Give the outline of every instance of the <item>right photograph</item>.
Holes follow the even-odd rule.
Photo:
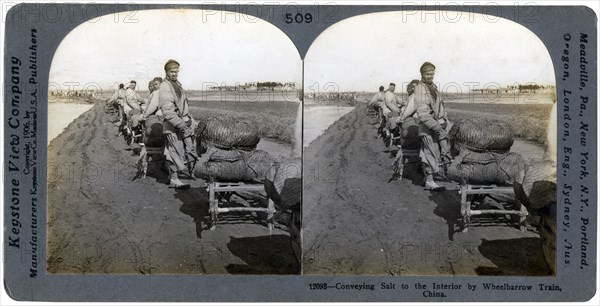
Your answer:
[[[303,245],[302,270],[305,275],[482,275],[549,276],[556,274],[556,171],[557,142],[556,85],[553,64],[544,43],[523,25],[495,16],[453,11],[402,12],[398,11],[360,15],[343,20],[326,29],[312,44],[304,60],[303,189]]]

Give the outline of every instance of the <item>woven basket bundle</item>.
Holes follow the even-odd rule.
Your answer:
[[[526,163],[522,156],[516,153],[483,153],[471,151],[464,148],[448,167],[447,172],[447,176],[450,180],[462,182],[463,183],[488,185],[492,184],[507,185],[523,182],[526,169]]]
[[[267,152],[259,150],[249,152],[241,150],[221,150],[210,146],[207,151],[198,162],[194,171],[195,176],[211,181],[236,182],[263,182],[269,175],[271,168],[275,163],[275,159]]]
[[[300,158],[293,159],[286,159],[272,167],[269,177],[265,181],[265,190],[269,198],[273,200],[276,205],[281,207],[290,208],[301,203],[302,187],[302,181],[301,177],[302,171],[302,163]]]
[[[461,122],[455,123],[449,131],[449,138],[451,145],[451,154],[455,156],[459,155],[461,149],[466,148],[473,151],[490,151],[502,153],[509,151],[514,142],[514,136],[511,130],[507,127],[497,122],[489,121],[475,121],[467,120]]]
[[[555,204],[557,195],[556,174],[552,163],[548,161],[530,161],[522,184],[515,184],[515,194],[521,203],[527,206],[527,208],[537,210],[549,205]]]
[[[258,125],[254,121],[246,119],[240,120],[236,118],[223,116],[219,117],[213,116],[200,121],[195,131],[198,143],[203,143],[203,147],[213,146],[220,149],[227,150],[237,149],[242,150],[254,150],[260,140]]]

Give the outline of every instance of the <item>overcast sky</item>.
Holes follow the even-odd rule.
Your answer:
[[[343,20],[333,25],[321,34],[312,44],[305,59],[305,88],[309,91],[316,89],[315,83],[319,83],[320,91],[327,83],[334,82],[340,91],[376,91],[380,84],[386,87],[390,82],[403,83],[420,78],[419,68],[423,62],[429,61],[437,65],[435,82],[447,87],[449,92],[455,91],[450,84],[457,83],[462,89],[469,87],[464,83],[477,82],[481,84],[498,83],[503,86],[516,82],[525,83],[532,82],[542,85],[555,85],[555,77],[549,53],[539,38],[526,28],[511,21],[499,18],[492,22],[477,14],[464,14],[457,19],[455,13],[441,14],[440,22],[436,23],[433,15],[426,15],[426,22],[416,16],[407,17],[398,12],[385,12],[358,16]]]
[[[552,63],[545,47],[537,36],[522,26],[504,19],[487,20],[478,14],[465,14],[460,18],[441,18],[438,23],[428,14],[426,23],[414,15],[407,19],[401,12],[384,12],[353,17],[332,25],[312,43],[305,60],[305,86],[307,93],[316,90],[315,82],[319,84],[321,92],[328,85],[330,90],[349,91],[375,91],[379,85],[386,85],[393,82],[401,84],[420,77],[419,68],[424,61],[432,61],[437,67],[435,81],[450,91],[458,84],[464,90],[469,82],[477,82],[479,88],[490,83],[498,83],[503,86],[515,83],[555,84]],[[55,54],[50,73],[50,81],[63,86],[67,82],[98,83],[103,89],[135,78],[144,90],[148,81],[155,76],[164,76],[163,65],[171,57],[182,63],[180,79],[186,89],[201,89],[210,83],[224,83],[228,85],[255,81],[301,82],[301,60],[293,44],[285,34],[267,22],[254,18],[229,18],[224,23],[219,16],[208,16],[200,10],[154,10],[137,12],[134,16],[135,23],[115,22],[111,16],[100,17],[96,22],[87,22],[74,29],[62,42]]]
[[[172,58],[181,62],[180,79],[185,89],[203,89],[203,83],[223,83],[234,86],[237,81],[241,83],[263,81],[294,82],[301,84],[301,60],[297,51],[290,39],[273,25],[257,18],[239,18],[238,22],[230,16],[223,23],[219,15],[210,16],[199,10],[182,10],[162,10],[138,11],[132,18],[139,22],[133,23],[114,22],[113,16],[103,16],[93,22],[87,22],[79,26],[65,37],[55,54],[50,71],[50,81],[64,86],[65,82],[98,83],[103,89],[117,83],[125,83],[134,78],[145,90],[149,80],[156,76],[164,76],[163,66],[168,59]]]

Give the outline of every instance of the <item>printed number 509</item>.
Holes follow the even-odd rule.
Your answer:
[[[295,15],[291,13],[286,13],[285,18],[285,22],[289,24],[294,23],[310,23],[314,20],[312,14],[308,13],[303,14],[299,13],[295,14]]]

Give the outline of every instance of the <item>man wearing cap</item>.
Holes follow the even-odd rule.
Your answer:
[[[384,138],[384,143],[389,147],[391,140],[392,136],[389,130],[390,122],[393,118],[398,117],[400,113],[400,109],[403,105],[402,101],[395,93],[395,83],[390,83],[389,87],[384,96],[384,104],[383,109],[384,121],[380,127],[382,129]]]
[[[379,92],[374,95],[370,101],[367,106],[367,110],[371,109],[375,109],[377,113],[377,117],[381,118],[381,107],[380,107],[384,100],[385,93],[384,89],[384,85],[379,87]]]
[[[426,189],[435,190],[442,190],[443,188],[434,181],[434,174],[444,174],[442,164],[449,161],[449,155],[448,136],[449,124],[441,95],[433,81],[436,67],[431,62],[426,62],[420,67],[421,81],[416,85],[414,96],[417,109],[417,115],[419,119],[419,132],[422,142],[420,156],[423,166],[424,174],[426,179],[425,184]]]
[[[385,106],[384,111],[383,111],[386,116],[391,112],[396,112],[398,113],[402,104],[401,100],[399,98],[395,93],[395,83],[390,83],[388,90],[385,92],[384,99]]]
[[[130,111],[134,109],[141,110],[141,104],[144,104],[144,99],[135,91],[136,85],[137,87],[136,81],[132,80],[129,85],[125,93],[125,103],[126,101],[124,108],[125,113],[129,115]]]
[[[148,87],[149,87],[150,95],[148,99],[148,106],[144,110],[141,117],[145,120],[150,116],[155,115],[159,117],[162,121],[163,114],[159,107],[159,89],[161,84],[163,80],[161,77],[156,77],[150,81]]]
[[[420,83],[418,79],[414,79],[408,84],[406,89],[408,97],[408,101],[407,101],[405,106],[402,110],[401,116],[401,120],[403,123],[405,119],[412,118],[416,118],[416,106],[414,100],[414,94],[416,86]]]
[[[400,115],[392,120],[390,120],[390,130],[394,136],[394,138],[400,140],[396,142],[397,149],[396,157],[392,165],[393,165],[397,175],[401,178],[403,173],[404,165],[403,145],[408,138],[410,134],[414,135],[416,128],[418,131],[418,119],[415,102],[415,88],[420,81],[418,79],[414,79],[406,86],[407,101],[401,109]]]
[[[416,106],[414,100],[414,96],[415,88],[419,81],[415,79],[410,82],[407,86],[406,90],[408,97],[407,102],[403,102],[400,106],[400,112],[398,116],[389,120],[389,130],[392,131],[400,127],[400,132],[402,132],[402,139],[406,138],[408,131],[407,127],[414,125],[418,122],[418,118],[416,114]]]
[[[125,91],[124,84],[119,84],[119,88],[117,89],[113,95],[109,100],[108,103],[114,107],[117,108],[118,112],[118,121],[122,123],[123,115],[123,105],[125,102]]]
[[[147,145],[149,143],[152,145],[162,144],[163,130],[163,123],[164,117],[162,111],[159,106],[159,89],[163,80],[162,77],[156,77],[148,83],[150,93],[148,105],[143,111],[140,119],[145,122],[145,136],[144,141]]]
[[[166,136],[165,155],[168,165],[170,176],[170,187],[183,189],[191,187],[187,184],[183,184],[178,177],[179,172],[187,170],[189,174],[193,173],[193,168],[190,169],[189,165],[194,164],[198,159],[195,149],[193,130],[193,121],[189,111],[188,99],[178,78],[180,64],[176,61],[171,59],[164,66],[166,77],[159,87],[159,104],[164,116],[163,127],[163,132]]]

